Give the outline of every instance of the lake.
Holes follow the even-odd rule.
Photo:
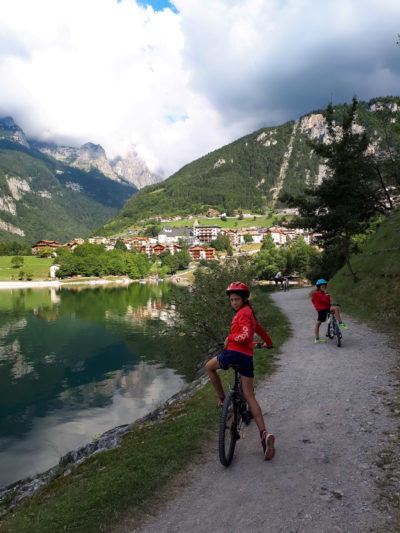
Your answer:
[[[0,296],[0,487],[30,475],[46,470],[56,464],[63,454],[89,442],[96,436],[118,425],[130,423],[153,410],[183,387],[186,381],[178,368],[169,368],[166,363],[165,346],[160,332],[173,320],[170,298],[171,286],[165,283],[154,285],[133,283],[126,287],[117,287],[1,290]]]

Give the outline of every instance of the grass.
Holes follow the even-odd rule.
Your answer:
[[[199,225],[217,225],[223,228],[231,228],[233,229],[251,227],[253,226],[268,227],[272,225],[272,220],[277,217],[271,217],[257,216],[255,221],[252,216],[251,218],[244,218],[240,221],[237,217],[227,218],[226,222],[218,218],[197,218]],[[163,225],[168,225],[173,227],[192,226],[196,219],[194,218],[192,219],[186,219],[175,221],[164,222]]]
[[[167,417],[157,424],[145,423],[126,435],[119,449],[97,454],[84,462],[70,474],[55,480],[4,518],[0,530],[5,533],[52,533],[57,532],[93,533],[101,531],[109,531],[111,527],[129,515],[139,518],[142,512],[157,501],[157,496],[178,473],[182,472],[209,440],[210,435],[215,435],[220,411],[216,405],[216,394],[208,384],[187,400],[173,404],[169,409]],[[262,297],[263,306],[268,317],[267,329],[274,341],[274,350],[257,350],[255,360],[255,372],[258,380],[271,373],[274,367],[274,356],[290,333],[287,319],[265,293]],[[229,373],[220,373],[225,385],[232,379]]]
[[[11,264],[12,257],[8,256],[0,256],[0,281],[19,280],[19,273],[22,269],[26,273],[30,273],[33,279],[48,279],[50,274],[49,269],[53,262],[53,258],[41,258],[33,256],[23,256],[24,263],[21,267],[13,268]]]
[[[357,283],[353,282],[345,266],[338,272],[329,284],[329,288],[334,298],[342,304],[344,312],[348,311],[355,316],[370,324],[375,324],[380,330],[397,337],[400,326],[400,247],[399,243],[400,225],[400,209],[385,220],[373,235],[369,238],[360,254],[352,256],[351,264],[359,279]]]

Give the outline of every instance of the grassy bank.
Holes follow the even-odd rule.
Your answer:
[[[33,279],[38,280],[49,279],[50,267],[53,262],[53,258],[41,258],[33,256],[22,256],[23,261],[23,265],[17,268],[13,268],[11,263],[12,257],[8,256],[0,256],[0,281],[18,280],[20,271],[22,270],[26,273],[30,273]]]
[[[384,220],[377,230],[368,240],[363,248],[362,253],[352,256],[351,263],[359,279],[357,283],[353,282],[345,267],[338,272],[329,284],[329,291],[343,306],[344,310],[369,323],[375,323],[379,329],[397,337],[400,325],[400,209]]]
[[[208,384],[192,397],[171,406],[167,417],[155,425],[145,424],[126,435],[119,449],[95,455],[66,476],[53,481],[47,488],[41,490],[32,498],[2,520],[0,531],[10,533],[47,533],[62,532],[91,533],[110,530],[112,525],[123,519],[127,514],[137,516],[155,501],[160,490],[166,487],[170,480],[186,467],[216,432],[220,410],[216,405],[216,395]],[[260,321],[266,325],[275,345],[273,350],[260,350],[256,352],[255,371],[258,380],[273,372],[274,356],[283,342],[289,335],[289,326],[286,318],[272,303],[266,291],[262,294]],[[222,373],[225,384],[232,381],[231,373]]]

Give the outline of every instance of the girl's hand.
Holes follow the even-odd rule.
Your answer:
[[[228,338],[227,336],[224,342],[223,349],[224,350],[226,350],[228,345]]]
[[[268,345],[265,343],[263,343],[262,348],[270,349],[274,347],[272,345]]]

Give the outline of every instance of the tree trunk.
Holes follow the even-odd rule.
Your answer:
[[[358,281],[357,275],[355,273],[352,269],[350,261],[350,259],[349,244],[345,245],[344,255],[345,257],[345,262],[349,272],[352,278],[354,283],[357,283]]]

